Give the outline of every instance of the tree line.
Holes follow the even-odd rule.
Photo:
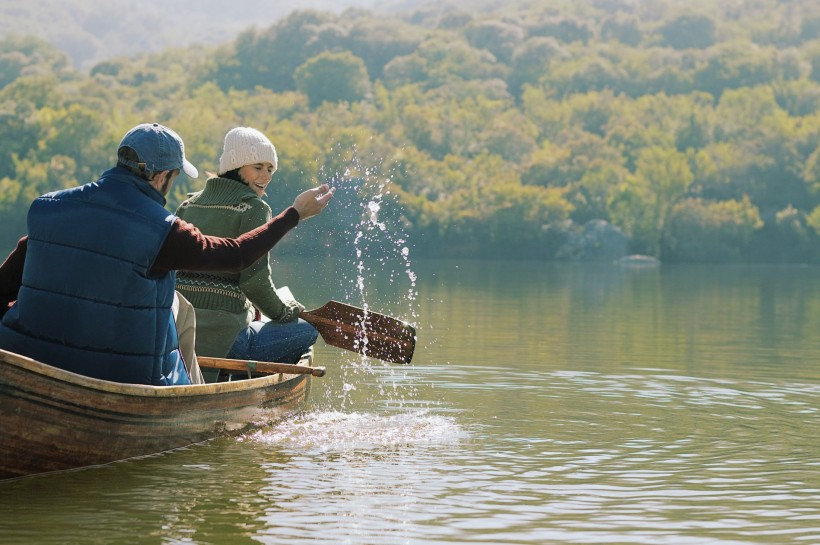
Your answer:
[[[90,181],[113,163],[117,141],[130,126],[145,121],[165,122],[184,137],[188,157],[203,170],[215,171],[224,133],[235,125],[251,125],[265,132],[277,147],[281,161],[267,198],[276,210],[299,190],[329,179],[348,193],[336,212],[316,218],[323,236],[284,244],[282,251],[325,253],[349,247],[349,223],[365,212],[362,195],[379,194],[381,217],[401,225],[415,255],[547,259],[592,259],[603,238],[590,237],[590,226],[602,226],[624,238],[627,253],[649,254],[667,262],[820,262],[820,7],[810,0],[751,0],[721,6],[709,1],[643,0],[510,1],[504,8],[468,11],[440,3],[387,17],[359,9],[338,14],[299,10],[266,29],[250,28],[232,42],[108,60],[83,73],[73,69],[63,54],[34,36],[12,36],[0,41],[0,215],[7,247],[25,230],[25,213],[32,199],[41,193]],[[170,210],[204,181],[179,179],[169,197]]]

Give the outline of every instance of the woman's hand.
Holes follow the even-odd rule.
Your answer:
[[[323,185],[307,190],[296,197],[293,206],[297,211],[300,217],[300,220],[304,220],[319,214],[327,205],[332,198],[336,188],[330,188],[328,184]]]

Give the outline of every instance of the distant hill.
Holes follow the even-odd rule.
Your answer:
[[[265,28],[295,10],[315,9],[339,14],[349,8],[373,9],[378,0],[288,0],[284,1],[236,0],[80,0],[5,0],[0,5],[0,38],[13,34],[32,34],[46,40],[67,54],[77,68],[87,70],[99,62],[113,57],[130,55],[198,44],[217,44],[231,41],[243,30],[252,26]]]

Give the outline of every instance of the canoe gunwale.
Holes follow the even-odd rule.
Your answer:
[[[141,397],[178,397],[207,395],[252,390],[284,382],[300,376],[287,374],[275,374],[238,381],[192,385],[170,386],[159,386],[121,383],[103,380],[78,374],[58,368],[18,354],[0,349],[0,361],[78,387],[121,395]]]

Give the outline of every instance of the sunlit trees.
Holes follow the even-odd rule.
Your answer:
[[[730,43],[723,46],[717,46],[709,50],[706,57],[697,68],[694,73],[694,88],[710,93],[718,99],[725,90],[753,86],[772,82],[777,80],[777,70],[775,64],[775,55],[773,49],[764,49],[750,43]]]
[[[563,240],[557,233],[573,208],[564,198],[564,190],[556,188],[523,187],[517,182],[515,174],[506,168],[498,156],[485,153],[468,162],[459,164],[466,184],[447,194],[441,194],[436,201],[423,200],[410,203],[410,216],[425,233],[425,238],[433,246],[427,251],[433,255],[452,256],[484,255],[491,257],[542,259],[553,257]]]
[[[814,234],[814,240],[818,240],[818,237],[820,237],[820,206],[818,206],[807,215],[806,220],[808,226],[813,230]]]
[[[600,33],[603,40],[614,40],[633,47],[638,45],[642,42],[643,33],[640,28],[639,21],[635,16],[623,14],[616,14],[604,20],[601,25]]]
[[[548,76],[542,76],[540,83],[548,89],[553,90],[560,96],[569,96],[575,94],[582,94],[612,89],[623,91],[629,87],[628,73],[620,66],[603,56],[591,55],[554,64]]]
[[[549,17],[549,16],[528,25],[528,32],[530,36],[538,36],[553,37],[564,43],[576,43],[587,44],[593,35],[593,31],[587,23],[577,18],[570,16],[561,16]]]
[[[73,103],[66,107],[57,109],[46,107],[38,111],[38,122],[43,128],[38,144],[40,156],[51,161],[55,158],[66,157],[76,165],[80,165],[78,174],[85,179],[91,179],[95,173],[87,168],[97,166],[100,158],[111,157],[110,148],[107,141],[104,146],[99,145],[100,136],[105,134],[103,116],[99,109],[93,109],[81,104]],[[72,175],[67,182],[71,183],[75,180]],[[43,187],[43,192],[47,191],[49,187]]]
[[[511,65],[511,73],[509,79],[511,91],[515,96],[519,96],[524,85],[535,85],[543,75],[548,73],[550,65],[554,59],[559,59],[565,56],[566,52],[555,38],[547,37],[533,37],[517,45],[512,54]]]
[[[618,194],[614,196],[610,204],[610,215],[617,225],[624,225],[627,233],[633,236],[645,252],[655,256],[660,256],[661,240],[673,207],[685,196],[693,179],[686,156],[674,149],[658,147],[650,147],[642,150],[637,158],[635,176],[631,176]]]
[[[333,22],[334,17],[330,14],[313,11],[298,11],[265,30],[249,29],[244,32],[220,54],[207,77],[216,80],[223,89],[251,89],[259,85],[278,91],[295,89],[294,70],[310,58],[335,45],[333,38],[342,38],[323,25]]]
[[[772,214],[768,214],[764,218],[764,224],[755,240],[759,245],[755,258],[764,262],[792,262],[815,263],[819,262],[817,254],[819,240],[811,224],[811,216],[804,211],[790,205]]]
[[[693,262],[735,262],[749,259],[751,243],[755,234],[763,225],[758,209],[746,198],[740,200],[708,201],[698,198],[688,198],[675,205],[668,219],[663,236],[661,254],[664,261]]]
[[[24,36],[12,35],[0,41],[0,89],[22,76],[50,75],[54,76],[65,74],[68,70],[68,57],[40,38],[32,36]]]
[[[687,49],[691,48],[704,49],[714,44],[716,39],[716,24],[708,15],[694,14],[685,14],[676,17],[661,26],[659,30],[662,44],[677,49]]]
[[[363,60],[371,77],[382,79],[385,65],[395,58],[412,53],[417,47],[422,38],[421,33],[412,26],[393,20],[374,19],[369,17],[363,17],[354,21],[347,33],[346,38],[337,42],[342,44],[353,54]]]
[[[345,101],[352,102],[362,100],[370,89],[370,82],[364,62],[350,52],[344,52],[336,53],[324,52],[312,58],[296,69],[293,76],[298,90],[306,94],[312,107],[316,107],[327,101]]]
[[[470,44],[474,47],[490,51],[499,62],[508,63],[512,60],[513,53],[524,40],[525,32],[520,26],[497,20],[481,20],[468,25],[465,31],[465,36]]]
[[[415,54],[419,55],[424,62],[426,78],[425,83],[427,87],[435,87],[454,82],[497,78],[505,76],[506,70],[504,65],[499,64],[491,53],[471,46],[463,39],[452,40],[440,37],[428,40],[422,43]]]
[[[805,179],[808,189],[814,198],[820,199],[820,145],[810,153],[805,164],[805,169],[803,173],[803,178]]]
[[[280,166],[267,193],[273,207],[288,201],[298,190],[325,180],[341,185],[349,209],[335,219],[352,222],[367,192],[378,191],[385,204],[385,216],[400,222],[424,254],[574,260],[579,254],[560,250],[587,226],[599,226],[628,239],[630,252],[645,253],[670,261],[768,260],[820,262],[820,51],[815,34],[816,10],[808,0],[721,5],[699,0],[685,6],[666,0],[642,3],[538,0],[527,4],[482,2],[482,10],[461,10],[432,5],[393,17],[357,9],[338,14],[299,10],[267,28],[247,30],[230,43],[106,60],[85,73],[70,70],[61,54],[37,39],[0,39],[0,206],[7,246],[20,234],[29,200],[41,192],[88,181],[113,162],[113,148],[126,130],[138,122],[159,121],[176,128],[186,141],[186,152],[202,171],[214,171],[225,131],[240,124],[255,126],[270,136],[279,151]],[[282,247],[320,252],[344,245],[345,230]],[[179,177],[167,199],[170,209],[204,182]],[[333,230],[332,215],[316,219],[324,232]]]

